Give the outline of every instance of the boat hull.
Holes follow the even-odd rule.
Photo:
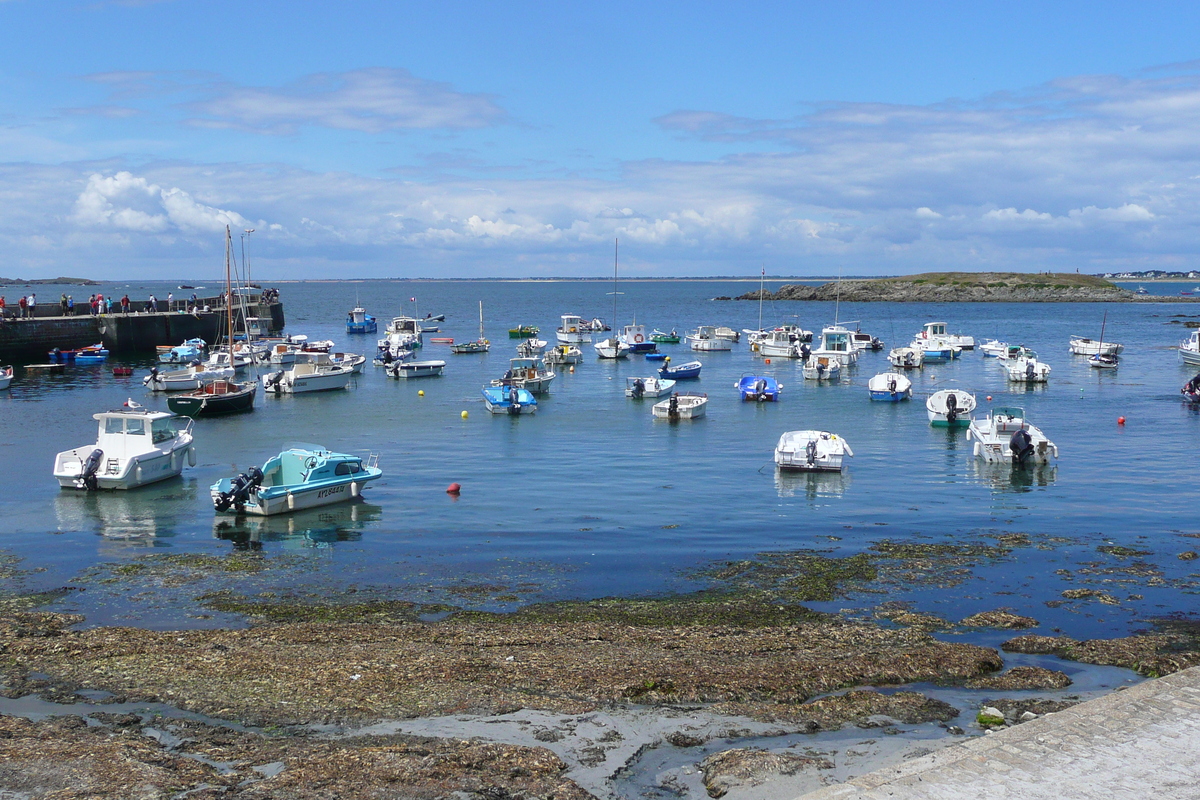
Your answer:
[[[190,417],[222,415],[252,410],[257,390],[257,383],[246,383],[239,390],[209,393],[202,391],[173,395],[167,399],[168,409],[177,414]]]
[[[190,452],[193,443],[188,436],[185,442],[181,442],[170,450],[156,453],[139,455],[129,459],[113,473],[103,470],[96,473],[97,488],[101,490],[130,490],[179,476],[189,459],[194,462],[194,453]],[[82,490],[79,481],[83,462],[94,449],[94,444],[59,454],[54,475],[61,488]]]
[[[672,420],[677,419],[697,419],[706,416],[707,397],[683,395],[679,397],[676,413],[672,413],[669,400],[657,403],[653,406],[652,413],[655,418]]]

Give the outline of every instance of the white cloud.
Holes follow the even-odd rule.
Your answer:
[[[918,218],[929,219],[940,219],[944,216],[928,207],[919,207],[914,213]]]
[[[185,232],[220,232],[227,225],[241,229],[252,224],[239,214],[199,203],[187,192],[178,188],[165,189],[127,171],[122,171],[110,176],[93,173],[75,201],[75,220],[84,226],[105,227],[140,233],[161,233],[172,229]]]

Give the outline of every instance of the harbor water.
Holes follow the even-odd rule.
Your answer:
[[[89,625],[132,624],[158,628],[243,624],[203,608],[195,598],[204,591],[321,594],[350,589],[447,605],[506,610],[541,600],[660,595],[711,586],[704,568],[757,554],[814,549],[828,556],[853,556],[884,540],[922,543],[996,542],[1004,534],[1026,534],[1031,544],[969,565],[969,575],[951,584],[899,586],[887,597],[953,620],[1003,605],[1076,637],[1117,636],[1145,628],[1149,619],[1192,615],[1199,609],[1194,562],[1177,556],[1200,547],[1200,521],[1190,480],[1200,467],[1200,412],[1180,400],[1179,388],[1193,374],[1174,350],[1200,308],[1178,302],[1136,304],[833,304],[816,302],[766,302],[762,324],[797,323],[816,332],[837,318],[885,340],[884,352],[866,352],[836,386],[804,381],[798,362],[752,355],[744,339],[729,352],[691,353],[685,344],[660,346],[674,364],[700,359],[702,378],[679,387],[710,397],[706,419],[673,423],[651,418],[652,402],[623,396],[627,376],[650,376],[656,366],[639,357],[600,362],[589,345],[574,372],[563,366],[535,416],[512,418],[487,414],[479,390],[502,375],[517,343],[506,334],[516,324],[537,325],[551,344],[561,313],[613,320],[611,282],[312,282],[280,285],[290,333],[335,340],[337,350],[370,354],[392,315],[446,314],[440,333],[428,334],[418,358],[447,361],[444,376],[419,380],[395,380],[369,365],[347,390],[294,396],[262,396],[252,413],[199,420],[194,425],[198,462],[180,478],[125,494],[60,490],[51,475],[55,453],[95,442],[94,412],[117,408],[127,399],[166,409],[165,395],[151,395],[140,383],[151,361],[110,361],[98,366],[70,366],[62,376],[19,373],[10,390],[0,393],[0,548],[12,587],[27,592],[68,588],[49,607],[85,614]],[[207,487],[219,479],[262,463],[291,442],[313,442],[337,451],[377,455],[385,476],[366,491],[366,502],[265,519],[239,520],[214,514]],[[951,331],[1031,346],[1053,369],[1048,386],[1026,389],[978,351],[912,373],[915,397],[899,404],[870,402],[865,383],[887,369],[887,348],[906,344],[926,321],[943,320]],[[1060,447],[1055,468],[1019,471],[974,460],[964,431],[930,427],[923,400],[938,388],[961,387],[976,393],[980,415],[993,405],[1017,406]],[[758,328],[759,303],[712,299],[757,290],[757,281],[630,281],[619,284],[616,325],[630,322],[685,333],[700,324]],[[141,581],[135,588],[111,577],[148,554],[200,554],[220,558],[244,550],[262,552],[266,566],[249,574],[220,573],[204,584]],[[855,454],[844,474],[778,475],[771,460],[780,433],[803,428],[835,432],[848,440]],[[1086,359],[1066,352],[1071,334],[1097,338],[1106,313],[1106,339],[1126,345],[1119,370],[1090,369]],[[1106,570],[1119,605],[1060,603],[1079,570]],[[785,386],[779,403],[742,403],[733,386],[744,373],[770,372]],[[451,355],[433,336],[475,339],[481,299],[491,352],[477,355]],[[359,301],[380,320],[380,334],[346,335],[345,314]],[[824,610],[870,605],[879,598],[853,596],[813,606]],[[166,284],[102,289],[165,295]],[[115,378],[110,369],[120,363],[136,367],[133,378]],[[450,482],[462,484],[461,495],[446,494]]]

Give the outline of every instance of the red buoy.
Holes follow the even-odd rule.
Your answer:
[[[766,358],[764,363],[769,365],[771,362],[769,358]]]
[[[1123,416],[1119,416],[1117,420],[1118,424],[1123,426],[1126,422],[1126,418]]]
[[[450,484],[446,490],[447,494],[457,495],[461,492],[461,487],[459,483],[455,482]]]

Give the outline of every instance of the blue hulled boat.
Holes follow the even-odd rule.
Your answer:
[[[346,323],[346,333],[359,334],[375,333],[377,330],[377,322],[375,317],[366,313],[365,309],[360,306],[356,306],[348,315]]]
[[[735,385],[738,390],[742,400],[746,401],[769,402],[777,401],[783,387],[773,376],[745,374]]]
[[[668,378],[677,380],[684,379],[693,379],[699,377],[703,364],[698,361],[688,362],[673,368],[670,364],[668,356],[664,365],[659,371],[659,376],[663,378]]]
[[[286,450],[266,462],[261,470],[255,466],[233,478],[225,478],[212,485],[210,491],[217,512],[256,514],[264,516],[337,503],[358,498],[366,484],[383,476],[377,465],[377,456],[371,455],[365,463],[360,456],[333,452],[321,447],[309,445],[297,445]]]
[[[482,388],[482,393],[486,408],[493,414],[504,414],[515,415],[536,413],[537,407],[537,400],[528,390],[514,386],[491,386]]]

